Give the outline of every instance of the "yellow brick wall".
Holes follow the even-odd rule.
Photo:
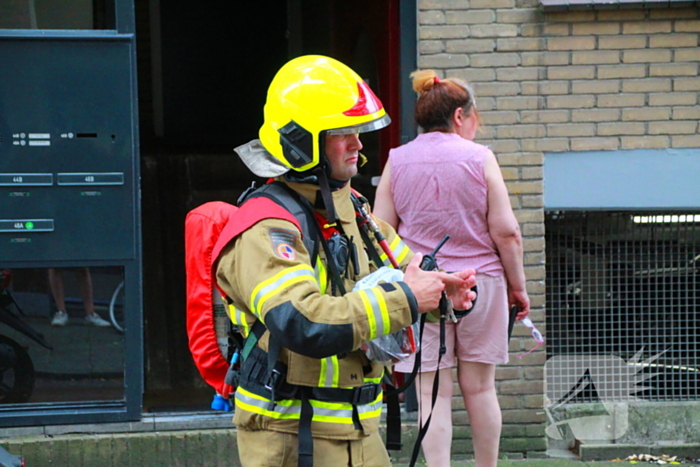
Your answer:
[[[569,11],[544,13],[536,0],[418,0],[418,66],[436,69],[441,77],[460,77],[473,84],[485,126],[477,141],[490,146],[499,159],[524,236],[526,268],[533,308],[532,318],[545,329],[544,198],[543,164],[545,152],[603,150],[686,148],[700,148],[699,121],[700,8],[673,8]],[[505,452],[508,448],[508,437],[544,437],[543,376],[544,352],[537,352],[519,360],[514,359],[497,370],[498,390],[503,410]],[[519,326],[510,348],[515,353],[533,344],[523,326]],[[457,423],[467,423],[462,404],[457,398],[454,404]]]

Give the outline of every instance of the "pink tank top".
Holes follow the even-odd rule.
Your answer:
[[[430,253],[446,233],[452,237],[442,248],[437,257],[440,268],[447,271],[456,271],[471,267],[479,273],[495,276],[503,274],[503,268],[494,243],[489,233],[487,221],[487,184],[484,171],[486,156],[490,150],[485,146],[472,142],[452,133],[431,132],[420,135],[412,141],[390,151],[389,158],[391,177],[391,190],[396,212],[400,220],[398,233],[414,252]]]

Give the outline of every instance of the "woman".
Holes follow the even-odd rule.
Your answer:
[[[436,371],[440,371],[439,392],[431,423],[422,445],[429,467],[449,466],[452,435],[451,404],[453,383],[452,367],[457,366],[458,381],[470,420],[477,467],[496,466],[498,455],[501,426],[501,413],[495,389],[495,366],[508,361],[508,308],[514,304],[521,310],[516,319],[527,317],[530,307],[523,264],[523,248],[519,226],[511,207],[507,190],[496,158],[489,148],[473,142],[480,121],[473,92],[467,83],[458,79],[439,79],[433,70],[425,70],[412,73],[413,88],[419,95],[415,110],[415,120],[424,131],[412,141],[391,151],[377,190],[374,214],[394,227],[406,243],[416,252],[429,253],[447,233],[452,237],[438,253],[438,265],[448,271],[474,268],[477,272],[478,298],[472,311],[456,323],[447,323],[447,350],[438,367],[439,323],[426,324],[423,340],[420,386],[421,417],[424,421],[429,414],[433,381]],[[396,371],[410,372],[414,362],[408,361],[397,364]]]

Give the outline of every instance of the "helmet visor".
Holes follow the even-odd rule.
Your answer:
[[[379,130],[387,126],[391,123],[390,117],[386,114],[380,118],[373,121],[351,126],[340,128],[327,130],[326,133],[332,135],[342,135],[362,133]]]

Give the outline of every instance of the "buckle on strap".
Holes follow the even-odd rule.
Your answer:
[[[372,383],[373,384],[367,384],[363,386],[355,388],[353,391],[352,400],[352,405],[365,405],[374,402],[378,396],[381,390],[381,385]]]
[[[281,383],[284,379],[282,373],[278,369],[274,368],[270,371],[270,375],[268,381],[264,386],[268,390],[272,391],[273,395],[275,392],[275,390],[279,388]]]

